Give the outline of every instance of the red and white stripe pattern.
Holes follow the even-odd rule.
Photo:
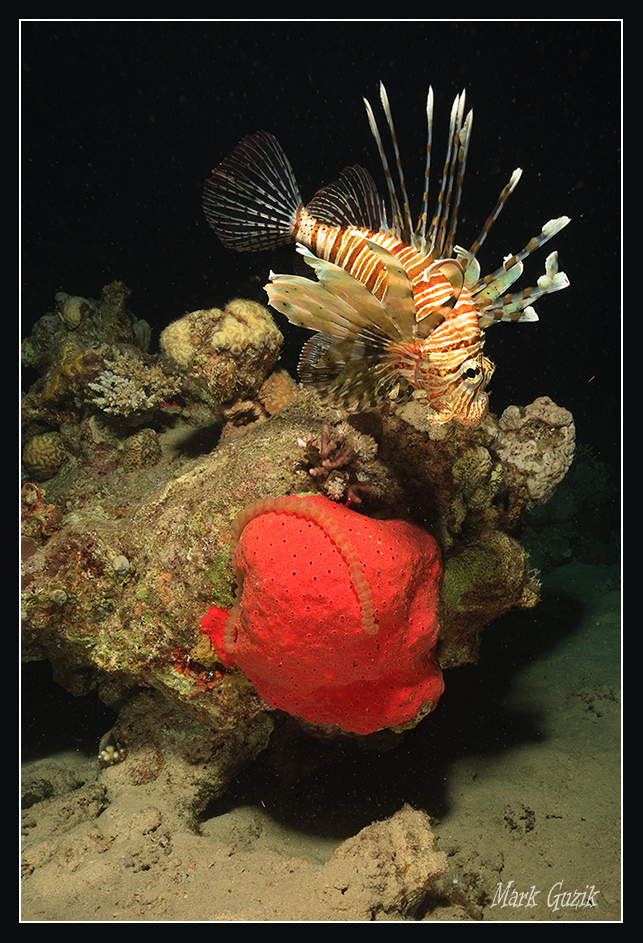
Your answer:
[[[386,265],[368,246],[369,241],[385,248],[403,265],[412,288],[416,322],[420,327],[424,318],[445,309],[449,312],[424,340],[410,338],[405,342],[390,344],[385,358],[387,375],[400,375],[420,393],[435,413],[435,421],[442,423],[454,419],[466,424],[478,424],[487,412],[488,398],[484,390],[494,370],[493,364],[483,355],[484,335],[478,324],[479,313],[467,289],[463,287],[452,310],[445,306],[455,297],[452,283],[437,270],[425,281],[425,273],[433,264],[433,260],[390,234],[320,225],[302,206],[294,230],[294,238],[316,256],[337,265],[360,282],[380,301],[387,291],[388,275]]]
[[[357,165],[345,169],[335,183],[325,187],[304,207],[290,164],[276,139],[264,131],[244,138],[204,184],[204,214],[225,245],[239,251],[264,249],[291,241],[297,242],[318,280],[272,274],[266,288],[271,304],[296,324],[318,332],[303,348],[299,372],[304,383],[356,407],[375,403],[394,391],[402,379],[432,408],[428,419],[440,423],[452,420],[475,425],[485,416],[489,400],[485,390],[495,366],[483,355],[484,328],[500,320],[537,321],[531,302],[542,295],[568,287],[568,279],[558,268],[556,252],[549,255],[537,288],[505,294],[522,272],[522,261],[569,223],[568,217],[550,220],[522,251],[511,256],[489,276],[481,277],[476,254],[520,178],[521,170],[515,170],[470,250],[454,245],[472,122],[472,111],[465,115],[465,92],[457,96],[452,106],[447,151],[434,214],[429,218],[428,199],[432,141],[433,92],[430,88],[427,101],[428,136],[424,195],[419,223],[413,227],[391,110],[384,86],[379,88],[394,153],[399,192],[394,182],[373,110],[365,99],[368,120],[377,145],[387,184],[390,220],[370,173]]]

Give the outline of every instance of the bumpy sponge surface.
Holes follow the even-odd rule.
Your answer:
[[[270,499],[244,511],[235,554],[240,583],[237,603],[230,617],[213,606],[200,625],[225,665],[238,664],[267,703],[313,723],[334,725],[346,731],[362,734],[407,723],[435,708],[443,689],[443,678],[433,651],[439,632],[437,609],[443,573],[437,542],[422,529],[405,521],[381,521],[362,516],[321,496]]]

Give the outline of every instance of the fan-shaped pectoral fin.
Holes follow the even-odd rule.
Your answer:
[[[368,247],[385,265],[387,273],[387,286],[383,304],[388,316],[402,338],[409,338],[413,336],[416,320],[416,311],[412,287],[407,272],[397,258],[385,248],[369,240],[365,240]]]

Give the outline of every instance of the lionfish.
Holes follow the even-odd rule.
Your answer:
[[[565,216],[548,221],[520,252],[507,256],[498,269],[482,278],[476,256],[523,172],[516,168],[470,249],[454,245],[474,112],[465,113],[465,91],[455,97],[451,111],[448,144],[435,211],[429,223],[428,209],[433,129],[434,94],[429,87],[426,107],[428,130],[424,191],[418,224],[413,225],[392,114],[384,85],[380,82],[380,95],[396,166],[394,179],[373,109],[365,98],[366,112],[385,175],[389,204],[387,209],[369,172],[358,164],[344,169],[337,181],[320,189],[304,207],[291,165],[275,137],[263,131],[245,137],[205,183],[203,204],[206,218],[225,246],[239,251],[268,249],[293,241],[315,277],[270,273],[266,289],[270,304],[294,323],[316,332],[302,350],[299,365],[300,381],[334,401],[359,409],[392,398],[415,396],[429,406],[427,417],[438,424],[452,420],[476,426],[489,408],[486,388],[495,368],[483,352],[486,328],[498,321],[538,321],[532,303],[541,296],[568,287],[567,275],[558,271],[557,252],[551,252],[536,286],[516,293],[505,293],[523,272],[523,261],[571,221]]]

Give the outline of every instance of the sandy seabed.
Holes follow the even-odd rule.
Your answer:
[[[544,577],[542,602],[536,609],[509,613],[485,630],[479,664],[445,672],[446,690],[439,705],[397,748],[384,752],[332,746],[307,737],[278,740],[200,820],[198,835],[188,824],[167,782],[113,789],[109,775],[85,749],[63,749],[23,759],[23,781],[31,786],[31,806],[23,811],[22,921],[361,921],[407,919],[431,921],[617,921],[621,920],[620,737],[620,588],[618,567],[596,567],[572,563]],[[382,887],[372,881],[371,861],[355,862],[353,883],[337,887],[332,866],[343,843],[374,822],[388,819],[407,805],[430,815],[437,850],[448,855],[448,871],[436,879],[412,918],[382,908]],[[24,715],[38,713],[29,700],[38,696],[26,688]],[[78,717],[84,712],[82,698],[74,703]],[[396,849],[391,850],[391,867],[395,869]]]

